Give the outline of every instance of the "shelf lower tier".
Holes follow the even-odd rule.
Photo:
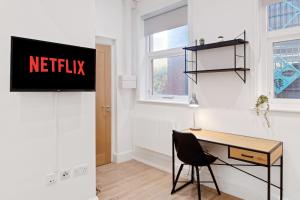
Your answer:
[[[186,71],[183,73],[191,74],[206,73],[224,72],[239,71],[250,71],[250,69],[248,68],[224,68],[222,69],[216,69],[204,70],[190,71]]]

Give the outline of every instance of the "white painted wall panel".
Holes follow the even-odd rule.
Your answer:
[[[167,155],[172,155],[171,148],[172,131],[174,128],[174,124],[172,121],[168,120],[164,120],[152,118],[134,117],[133,122],[134,120],[134,144],[137,146],[156,152]]]
[[[23,199],[28,200],[63,200],[67,199],[78,200],[86,200],[95,196],[95,107],[95,93],[55,93],[51,92],[39,93],[9,93],[10,71],[10,36],[14,35],[24,37],[93,48],[95,44],[95,0],[51,0],[0,0],[0,22],[1,26],[0,37],[0,154],[1,161],[0,174],[0,199],[11,200]],[[87,176],[58,183],[50,187],[46,185],[46,174],[74,167],[79,164],[88,164],[89,172]],[[57,103],[54,102],[57,97]]]

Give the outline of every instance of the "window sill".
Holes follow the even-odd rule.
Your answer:
[[[138,103],[153,104],[161,104],[168,105],[183,106],[187,107],[189,105],[187,101],[178,101],[162,100],[146,99],[140,99],[142,100],[137,100]]]
[[[300,108],[286,107],[282,108],[284,107],[274,106],[276,105],[270,105],[270,112],[276,112],[291,113],[300,113]],[[249,110],[254,111],[256,112],[256,109],[257,108],[253,107]],[[265,111],[267,109],[260,109],[261,111]]]

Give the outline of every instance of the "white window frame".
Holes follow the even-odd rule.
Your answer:
[[[273,47],[273,43],[278,42],[292,40],[300,39],[300,26],[292,27],[289,28],[270,31],[268,31],[268,16],[267,5],[263,4],[262,14],[264,19],[262,24],[263,36],[263,43],[261,47],[265,50],[264,55],[264,61],[261,63],[266,66],[266,80],[264,84],[266,89],[267,94],[269,98],[271,110],[277,111],[281,111],[300,112],[300,99],[295,99],[275,98],[274,89],[274,74]]]
[[[166,102],[167,101],[171,102],[186,103],[188,102],[189,92],[189,88],[188,90],[188,94],[186,95],[153,95],[153,82],[152,63],[153,59],[165,58],[172,57],[180,56],[184,56],[184,53],[183,46],[181,47],[173,48],[165,50],[155,51],[151,51],[152,47],[150,46],[152,45],[151,41],[150,36],[146,36],[145,40],[146,42],[146,46],[145,44],[146,50],[146,66],[147,70],[146,71],[147,75],[146,92],[146,99],[149,100]],[[183,67],[182,74],[184,70],[184,65]],[[188,82],[188,89],[189,87],[189,80]]]

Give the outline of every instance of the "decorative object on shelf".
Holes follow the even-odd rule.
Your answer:
[[[203,38],[202,37],[199,41],[200,46],[201,45],[204,45],[205,43],[205,39]]]
[[[217,38],[219,42],[223,42],[224,41],[224,37],[222,36],[218,36],[218,38]]]
[[[270,109],[269,103],[269,99],[268,97],[264,95],[260,95],[257,100],[256,103],[255,108],[256,106],[256,112],[259,117],[261,110],[264,110],[264,117],[266,121],[268,127],[270,128],[271,124],[270,126],[270,121],[268,116]]]
[[[195,130],[193,131],[197,130],[201,130],[201,128],[196,127],[196,118],[195,120],[196,116],[194,115],[196,115],[195,111],[199,106],[199,104],[195,93],[193,93],[191,98],[189,102],[189,107],[190,107],[194,109],[193,114],[193,128],[190,128],[190,130]]]
[[[243,32],[232,40],[228,40],[220,42],[213,43],[201,45],[197,45],[197,41],[195,45],[196,46],[191,46],[183,48],[185,51],[185,69],[184,73],[193,81],[197,84],[198,80],[198,74],[202,73],[223,72],[229,72],[231,71],[236,73],[241,80],[245,83],[246,83],[246,76],[247,76],[246,72],[250,70],[250,68],[247,68],[246,58],[247,54],[246,49],[246,45],[250,42],[246,41],[246,31],[243,31]],[[209,49],[222,48],[224,47],[233,47],[234,53],[233,58],[234,56],[234,67],[230,68],[224,68],[201,70],[198,69],[198,51],[208,50]],[[237,46],[241,46],[239,45],[243,45],[243,52],[239,54],[238,52],[237,54]],[[194,53],[194,60],[189,60],[188,57],[188,52],[190,52]],[[241,58],[243,62],[243,65],[239,67],[238,65],[237,58]],[[195,66],[191,71],[189,65],[192,63],[194,67]],[[189,76],[192,75],[194,76]]]

